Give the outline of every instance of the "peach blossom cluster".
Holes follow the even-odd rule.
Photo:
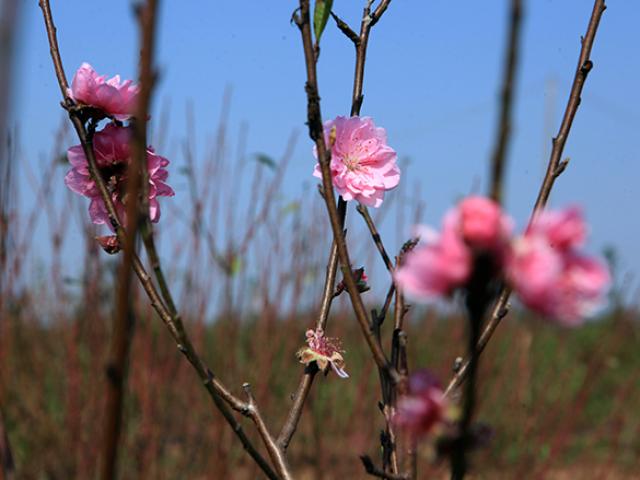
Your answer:
[[[139,87],[128,80],[121,82],[119,75],[107,80],[105,76],[99,76],[88,63],[83,63],[76,73],[68,95],[79,104],[100,110],[105,116],[115,118],[115,122],[109,123],[101,130],[94,133],[92,139],[92,145],[98,169],[105,183],[120,219],[126,225],[125,215],[127,170],[131,160],[130,141],[132,133],[131,127],[122,125],[120,121],[133,118]],[[88,161],[81,144],[68,148],[67,157],[72,167],[65,177],[65,184],[74,192],[90,198],[89,212],[92,222],[96,224],[105,224],[112,230],[114,229],[108,217],[106,206],[95,182],[90,174]],[[157,198],[163,196],[174,196],[174,191],[165,183],[168,176],[167,168],[169,161],[156,153],[150,146],[146,151],[149,184],[148,189],[149,217],[151,221],[156,222],[160,219],[160,207]]]
[[[475,260],[479,255],[490,256],[496,269],[495,275],[508,283],[518,295],[523,304],[535,311],[566,325],[575,325],[603,304],[610,281],[608,270],[602,262],[579,251],[586,237],[586,226],[579,210],[575,208],[557,212],[544,211],[535,216],[528,229],[520,236],[512,237],[512,222],[492,200],[474,195],[463,200],[444,217],[441,234],[433,234],[407,255],[404,265],[395,272],[395,282],[413,299],[425,301],[450,296],[454,291],[465,288],[471,276]]]

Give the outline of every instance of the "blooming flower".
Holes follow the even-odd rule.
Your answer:
[[[395,188],[398,184],[400,179],[400,171],[396,163],[397,157],[396,152],[387,145],[386,133],[384,129],[375,126],[372,119],[368,117],[339,117],[327,122],[324,127],[325,140],[331,151],[331,161],[330,166],[333,185],[345,201],[355,200],[367,206],[378,207],[382,204],[385,191]],[[320,167],[317,163],[314,172],[315,177],[322,178]]]
[[[464,286],[471,275],[474,255],[487,252],[491,254],[496,264],[500,264],[508,249],[511,226],[511,222],[501,211],[497,203],[482,197],[468,197],[462,201],[444,217],[442,234],[427,234],[430,238],[407,255],[403,266],[397,270],[394,277],[398,285],[410,296],[417,300],[428,300],[449,295],[456,289]]]
[[[106,81],[106,76],[99,76],[89,63],[83,63],[76,72],[72,81],[72,85],[68,92],[71,98],[80,103],[101,109],[107,114],[119,120],[126,120],[133,116],[136,105],[136,101],[140,88],[130,80],[120,81],[119,74]]]
[[[422,437],[432,433],[440,426],[444,425],[453,416],[452,411],[447,402],[440,384],[431,373],[426,370],[418,370],[409,377],[409,386],[407,395],[401,397],[397,403],[393,423],[416,438]]]
[[[338,339],[325,337],[322,328],[314,330],[310,329],[305,333],[307,346],[300,349],[296,354],[300,362],[307,365],[315,361],[319,369],[327,374],[330,367],[340,378],[348,378],[348,375],[344,369],[345,363],[341,353],[344,353]]]
[[[126,225],[126,188],[127,168],[131,161],[129,142],[132,133],[130,127],[120,127],[109,123],[104,129],[95,133],[93,140],[93,144],[97,165],[109,191],[121,221]],[[68,149],[67,156],[72,167],[65,177],[65,184],[73,191],[91,199],[89,211],[92,222],[96,224],[106,224],[113,230],[112,226],[109,220],[106,207],[101,197],[97,186],[90,176],[87,159],[81,146],[77,145]],[[160,208],[157,197],[162,196],[173,196],[174,192],[165,182],[168,176],[168,172],[165,168],[169,163],[168,159],[157,155],[150,146],[147,150],[147,162],[149,177],[149,217],[151,221],[156,222],[160,219]]]
[[[419,245],[406,256],[404,263],[394,274],[395,281],[409,297],[422,301],[429,300],[450,295],[455,289],[461,287],[467,280],[471,272],[472,264],[472,256],[470,251],[456,231],[452,227],[452,222],[445,222],[445,227],[442,234],[427,242]]]
[[[543,212],[536,217],[525,234],[514,241],[507,267],[507,277],[523,303],[528,307],[565,325],[577,325],[585,317],[595,312],[605,302],[605,295],[611,278],[606,267],[601,261],[582,255],[576,248],[584,242],[586,228],[580,212],[577,208],[571,208],[558,212]]]
[[[474,268],[474,260],[479,255],[489,256],[493,264],[495,278],[501,278],[511,285],[526,306],[565,325],[575,325],[598,309],[604,302],[610,277],[606,266],[598,260],[584,255],[577,250],[584,243],[587,229],[579,209],[574,207],[561,211],[545,211],[536,216],[523,236],[511,239],[511,220],[503,214],[499,206],[490,200],[480,197],[468,197],[445,216],[441,234],[427,232],[427,241],[408,253],[404,263],[394,274],[396,284],[417,301],[427,301],[451,295],[455,290],[465,288]]]
[[[485,197],[471,196],[461,201],[457,209],[457,220],[461,235],[469,247],[497,252],[504,251],[510,239],[512,227],[512,221],[502,213],[500,206],[495,202]]]

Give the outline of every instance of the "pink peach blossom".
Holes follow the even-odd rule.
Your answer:
[[[398,400],[395,414],[393,418],[393,423],[413,436],[417,438],[433,433],[438,426],[446,423],[448,415],[448,406],[442,388],[430,372],[422,369],[410,375],[408,393]]]
[[[395,283],[410,297],[419,301],[429,300],[450,295],[454,290],[465,284],[471,272],[473,258],[471,252],[455,228],[455,222],[452,214],[445,220],[442,234],[424,244],[420,244],[406,256],[404,263],[394,274]]]
[[[108,188],[121,221],[126,223],[125,194],[126,170],[131,160],[129,142],[131,135],[131,127],[120,127],[109,123],[103,130],[95,133],[93,140],[93,145],[97,164]],[[96,184],[92,179],[89,172],[88,164],[81,145],[77,145],[68,149],[67,156],[72,167],[65,177],[65,184],[73,191],[91,199],[89,211],[92,222],[96,224],[105,224],[113,229],[108,217],[107,211]],[[165,182],[168,176],[168,172],[165,168],[169,163],[168,159],[157,155],[150,146],[147,150],[147,161],[149,176],[149,216],[152,222],[157,222],[160,217],[160,208],[157,197],[162,196],[173,196],[174,192]]]
[[[119,74],[106,81],[106,76],[99,76],[89,63],[83,63],[74,75],[71,87],[68,91],[69,96],[74,100],[83,104],[95,107],[102,110],[107,114],[119,120],[127,120],[134,114],[139,87],[130,80],[121,81]]]
[[[396,163],[397,157],[396,152],[387,145],[387,139],[385,129],[376,126],[370,117],[343,117],[339,116],[333,120],[326,122],[324,128],[325,140],[331,151],[331,172],[334,187],[344,200],[355,200],[367,206],[378,207],[382,204],[385,191],[395,188],[398,184],[400,179],[400,171]],[[317,163],[314,172],[315,177],[322,178],[320,167]]]
[[[483,250],[498,251],[504,249],[510,239],[512,227],[512,222],[502,211],[499,204],[488,198],[477,196],[470,196],[461,201],[457,208],[459,226],[463,240],[471,247]]]
[[[326,337],[323,330],[320,327],[315,330],[310,329],[305,333],[307,346],[300,349],[296,354],[300,362],[306,365],[315,362],[321,372],[328,373],[330,367],[340,378],[348,378],[349,376],[345,370],[345,363],[342,355],[343,351],[339,340],[335,338]]]
[[[514,241],[507,264],[506,277],[523,303],[529,308],[568,326],[576,325],[603,305],[610,280],[609,272],[605,265],[598,260],[583,255],[574,248],[583,243],[586,229],[578,210],[572,208],[558,212],[544,212],[536,217],[525,234]]]
[[[563,250],[576,247],[583,246],[587,232],[587,227],[582,216],[580,208],[576,206],[573,206],[560,211],[550,211],[546,210],[538,214],[528,229],[529,233],[535,235],[542,235],[546,237],[551,245]]]

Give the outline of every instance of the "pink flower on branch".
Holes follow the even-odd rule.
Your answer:
[[[453,417],[452,410],[447,402],[440,384],[431,373],[426,370],[420,370],[410,375],[407,395],[400,397],[397,403],[396,410],[393,420],[394,424],[417,439],[434,433]]]
[[[367,206],[378,207],[382,204],[385,191],[395,188],[398,184],[400,179],[400,171],[396,163],[397,157],[396,152],[387,145],[387,139],[385,129],[375,126],[372,119],[368,117],[339,117],[327,122],[324,127],[325,140],[331,152],[331,161],[330,166],[333,184],[337,191],[345,201],[355,200]],[[314,172],[315,177],[322,178],[320,165],[316,164]]]
[[[335,338],[325,337],[323,330],[319,328],[315,330],[310,329],[306,333],[306,338],[307,346],[300,349],[296,354],[300,362],[306,365],[315,362],[321,372],[328,373],[330,367],[340,378],[348,378],[349,376],[345,370],[345,363],[342,355],[343,351],[339,340]]]
[[[508,279],[524,304],[533,310],[546,316],[557,319],[562,324],[571,326],[579,324],[583,318],[592,314],[605,303],[607,290],[610,283],[610,277],[607,267],[600,261],[581,254],[576,248],[584,243],[587,228],[577,207],[558,212],[541,212],[534,220],[526,233],[514,241],[509,258],[507,272]]]
[[[561,211],[545,211],[536,216],[524,235],[511,239],[511,220],[503,214],[499,206],[490,200],[480,197],[468,197],[444,217],[442,233],[428,233],[426,242],[420,245],[407,255],[404,263],[394,274],[397,285],[409,296],[418,301],[426,301],[449,296],[456,290],[467,288],[478,258],[490,259],[493,278],[509,283],[526,306],[565,325],[576,325],[603,305],[610,279],[606,266],[598,260],[584,255],[576,249],[584,243],[587,229],[579,209],[574,207]]]
[[[121,221],[126,225],[126,189],[127,169],[131,161],[129,143],[132,133],[130,127],[120,127],[113,124],[109,124],[101,131],[96,132],[93,138],[93,148],[95,153],[97,165],[106,184]],[[89,172],[88,163],[81,145],[76,145],[68,149],[67,156],[72,167],[65,177],[65,184],[73,191],[91,199],[89,211],[92,222],[96,224],[105,224],[114,230],[109,220],[106,208],[98,189]],[[148,199],[149,203],[149,218],[156,223],[160,217],[160,208],[157,197],[162,196],[173,196],[174,192],[165,182],[168,176],[168,172],[165,168],[169,163],[168,159],[157,155],[150,146],[147,150],[147,162],[149,177]]]
[[[422,228],[429,238],[407,255],[403,266],[397,270],[394,276],[397,283],[410,297],[419,300],[432,300],[436,298],[448,296],[466,284],[472,272],[474,255],[488,252],[494,259],[495,264],[499,266],[508,249],[511,230],[511,222],[501,211],[496,203],[483,197],[468,197],[445,215],[441,234],[433,233],[427,228]]]
[[[130,80],[121,81],[119,74],[107,80],[105,75],[99,76],[89,63],[83,63],[74,75],[71,87],[68,91],[69,96],[77,102],[100,109],[106,114],[120,120],[126,120],[133,116],[136,106],[136,101],[140,88]]]

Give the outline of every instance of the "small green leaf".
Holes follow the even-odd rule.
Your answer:
[[[236,274],[240,273],[243,267],[242,259],[238,256],[234,256],[234,257],[231,264],[230,273],[231,276],[235,276]]]
[[[256,154],[256,159],[258,162],[263,164],[274,170],[277,168],[277,164],[275,160],[274,160],[269,156],[265,154],[261,153],[257,153],[259,154]]]
[[[316,38],[316,43],[319,43],[320,38],[329,18],[332,6],[333,0],[316,0],[314,12],[314,30]]]
[[[283,207],[280,212],[282,215],[286,215],[298,211],[300,208],[300,203],[296,201],[292,201]]]

